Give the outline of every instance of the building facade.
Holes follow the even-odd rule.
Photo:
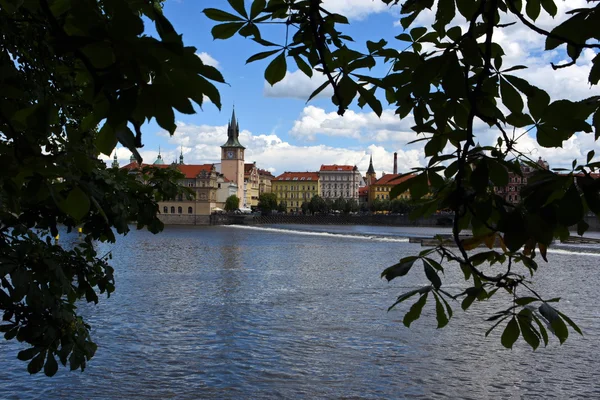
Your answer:
[[[259,179],[259,195],[263,193],[271,193],[272,191],[272,181],[275,177],[269,171],[262,169],[258,169]]]
[[[258,206],[259,188],[259,175],[258,170],[256,166],[256,162],[252,163],[248,163],[244,164],[244,182],[246,186],[246,189],[244,201],[244,208],[250,208]]]
[[[220,172],[229,180],[235,183],[238,187],[237,196],[240,200],[240,203],[244,202],[244,155],[245,147],[240,144],[239,139],[239,124],[235,118],[235,109],[232,113],[232,117],[228,124],[227,132],[228,136],[227,142],[221,146],[221,161]]]
[[[508,203],[515,204],[519,203],[522,199],[520,191],[527,183],[529,178],[537,169],[525,164],[520,164],[521,168],[522,176],[519,175],[509,170],[509,181],[507,185],[502,187],[494,187],[494,192]],[[545,161],[540,156],[536,163],[543,169],[549,169],[549,164]]]
[[[315,195],[321,195],[319,180],[319,173],[315,172],[286,172],[274,178],[271,183],[273,192],[277,197],[277,203],[285,202],[287,212],[301,212],[302,208],[302,203],[310,201]]]
[[[216,201],[217,207],[224,210],[225,204],[227,198],[233,195],[237,196],[238,190],[238,186],[233,182],[229,180],[222,174],[218,174],[217,179],[217,194]]]
[[[325,199],[329,199],[333,201],[341,197],[346,200],[355,200],[358,204],[359,199],[358,194],[359,187],[363,181],[361,175],[356,166],[346,165],[322,165],[319,172],[320,186],[321,196]]]
[[[383,176],[371,184],[368,191],[369,205],[376,199],[381,200],[390,200],[390,193],[393,187],[415,176],[411,175],[402,176],[402,174],[384,174]],[[395,198],[406,200],[410,199],[410,191],[406,191]]]

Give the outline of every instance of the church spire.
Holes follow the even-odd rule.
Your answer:
[[[179,164],[184,164],[183,148],[181,145],[181,151],[179,159]]]
[[[372,160],[372,154],[370,157],[370,162],[367,172],[367,174],[373,174],[375,173]]]
[[[113,159],[112,166],[114,168],[119,168],[119,163],[117,157],[117,151],[115,147],[115,151]]]
[[[239,142],[239,121],[237,121],[235,113],[235,109],[233,109],[231,119],[228,124],[227,132],[228,136],[227,142],[220,147],[230,147],[245,148]]]

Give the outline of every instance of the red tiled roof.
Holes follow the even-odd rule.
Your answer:
[[[290,181],[294,180],[299,181],[318,181],[320,175],[316,172],[285,172],[273,179],[273,181]]]
[[[358,195],[360,196],[364,196],[368,195],[368,190],[370,189],[366,186],[365,186],[358,188]]]
[[[183,165],[179,164],[175,166],[184,174],[186,178],[196,178],[202,171],[211,172],[214,168],[214,164],[189,165],[183,164]]]
[[[399,184],[415,176],[415,175],[411,174],[411,175],[402,176],[402,174],[386,174],[371,184],[372,185],[389,185],[394,186]]]
[[[245,163],[244,166],[244,173],[246,174],[251,173],[251,172],[255,166],[255,164],[253,163]]]
[[[274,177],[271,172],[263,169],[258,169],[258,171],[259,175],[260,175],[273,178]]]
[[[120,168],[120,169],[135,170],[141,168],[146,167],[165,168],[169,167],[171,165],[163,164],[150,164],[142,163],[141,166],[138,163],[134,161]]]
[[[333,164],[335,165],[321,165],[320,171],[352,171],[356,169],[356,166],[348,165],[339,165]]]

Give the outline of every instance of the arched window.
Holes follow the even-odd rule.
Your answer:
[[[175,208],[173,205],[171,208],[171,213],[175,213]]]
[[[183,209],[182,208],[180,205],[178,208],[178,213],[181,214]]]
[[[188,207],[188,214],[192,214],[193,212],[193,211],[192,207]]]
[[[169,207],[165,206],[163,208],[163,213],[167,214],[168,212],[168,208]]]

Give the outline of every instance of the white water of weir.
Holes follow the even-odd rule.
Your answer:
[[[282,233],[299,235],[318,236],[353,239],[364,240],[370,240],[382,242],[393,242],[406,243],[410,239],[401,237],[397,238],[392,238],[383,236],[371,235],[367,235],[355,234],[357,235],[348,234],[325,232],[321,232],[297,230],[250,226],[234,225],[227,225],[227,227],[232,228],[250,230],[256,230],[264,232]]]
[[[365,240],[381,242],[390,242],[405,243],[409,241],[408,237],[390,237],[381,235],[365,234],[350,234],[329,232],[302,230],[276,228],[257,226],[227,225],[226,228],[231,228],[245,230],[253,230],[265,232],[299,235],[328,237],[335,238],[343,238],[361,240]],[[574,255],[579,256],[600,257],[600,252],[592,252],[559,248],[551,248],[546,251],[552,254]]]

